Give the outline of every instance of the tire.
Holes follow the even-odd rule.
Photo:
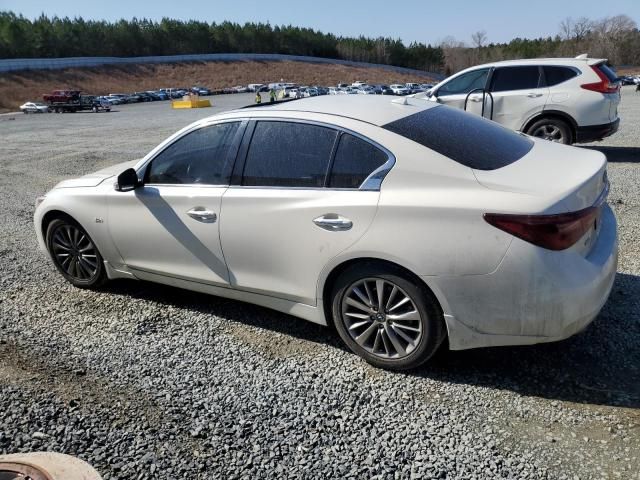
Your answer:
[[[570,126],[566,121],[556,118],[541,118],[533,123],[527,130],[525,133],[532,136],[568,145],[572,144],[574,140],[572,130]]]
[[[93,113],[98,113],[98,107],[94,106],[92,108]]]
[[[446,338],[446,330],[441,309],[436,299],[426,286],[418,283],[399,268],[376,262],[369,262],[352,266],[339,275],[334,284],[331,299],[333,322],[342,340],[354,352],[376,367],[392,370],[405,370],[415,368],[424,363],[435,353]],[[382,286],[382,303],[378,298],[378,286]]]
[[[103,285],[107,280],[103,259],[95,244],[86,231],[76,222],[68,218],[58,218],[49,223],[46,233],[46,245],[55,266],[65,279],[75,286],[81,288],[97,288]]]

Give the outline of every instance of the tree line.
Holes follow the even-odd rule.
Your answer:
[[[111,22],[42,15],[32,20],[8,11],[0,11],[0,58],[43,58],[97,56],[115,56],[119,57],[216,53],[271,53],[313,56],[391,65],[450,74],[472,65],[505,59],[572,56],[587,52],[592,57],[608,58],[612,65],[640,65],[640,34],[635,21],[625,14],[594,20],[583,17],[577,19],[567,18],[560,23],[557,36],[534,39],[516,38],[506,43],[489,43],[486,31],[479,31],[471,34],[471,44],[448,36],[436,45],[414,42],[406,46],[400,39],[337,36],[312,29],[292,26],[273,26],[268,23],[249,23],[186,21],[164,18],[159,21],[136,18]]]
[[[587,52],[591,58],[607,58],[612,66],[630,65],[635,66],[640,65],[640,33],[636,22],[627,15],[616,15],[593,20],[586,17],[575,18],[567,17],[559,23],[557,35],[544,38],[530,39],[516,38],[507,43],[489,43],[487,32],[482,30],[471,34],[471,45],[448,36],[440,43],[445,59],[443,67],[446,75],[477,64],[510,59],[552,57],[573,57]]]
[[[292,26],[273,26],[268,23],[246,23],[242,25],[233,22],[209,23],[194,20],[183,21],[164,18],[158,22],[144,19],[121,20],[114,22],[41,16],[33,20],[3,10],[0,14],[0,58],[43,58],[97,56],[115,56],[119,57],[216,53],[272,53],[311,56],[386,64],[428,71],[441,70],[444,60],[442,48],[415,42],[407,46],[399,39],[336,36],[311,29]]]

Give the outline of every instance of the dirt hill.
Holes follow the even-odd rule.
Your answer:
[[[128,93],[167,87],[188,87],[196,85],[216,89],[238,85],[284,81],[310,85],[335,85],[340,82],[349,83],[358,80],[380,84],[415,82],[424,83],[429,81],[428,77],[417,75],[399,74],[380,68],[355,67],[332,64],[315,64],[289,61],[269,62],[242,61],[238,62],[220,62],[169,64],[149,64],[133,66],[111,66],[57,70],[24,71],[0,74],[0,112],[15,111],[24,101],[42,101],[42,94],[55,89],[76,88],[88,94]]]

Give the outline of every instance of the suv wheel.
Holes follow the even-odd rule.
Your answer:
[[[375,366],[392,370],[404,370],[417,367],[428,360],[438,349],[446,336],[443,317],[436,299],[426,287],[417,284],[399,269],[386,265],[371,263],[353,266],[341,274],[334,285],[332,299],[332,311],[334,323],[340,336],[350,349]]]
[[[526,133],[532,136],[568,145],[573,143],[572,132],[570,127],[565,121],[555,118],[543,118],[536,121],[527,129]]]

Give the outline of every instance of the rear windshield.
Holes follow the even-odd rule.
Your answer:
[[[605,64],[603,63],[596,66],[601,72],[603,72],[610,82],[615,82],[619,79],[618,78],[617,74],[609,67]]]
[[[534,144],[532,140],[494,122],[458,109],[445,106],[437,106],[400,119],[382,126],[386,129],[414,141],[472,169],[483,170],[495,170],[516,162],[531,150]]]

